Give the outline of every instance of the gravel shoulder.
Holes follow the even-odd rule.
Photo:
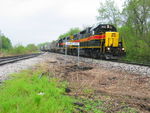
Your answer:
[[[44,55],[40,55],[40,56],[28,59],[19,61],[17,62],[4,65],[0,66],[0,82],[4,81],[4,80],[8,79],[9,75],[8,77],[9,74],[19,72],[19,71],[34,67],[34,65],[38,64],[44,61],[46,56],[46,54],[42,54]]]
[[[49,53],[50,57],[47,57],[45,64],[46,66],[46,71],[50,73],[53,73],[53,76],[56,77],[60,78],[63,80],[67,80],[69,83],[70,88],[72,89],[72,93],[69,95],[73,95],[79,97],[87,97],[95,100],[99,99],[104,101],[104,107],[106,107],[111,104],[112,105],[107,107],[109,108],[104,110],[104,112],[124,112],[123,109],[127,107],[136,108],[137,112],[144,113],[149,113],[150,111],[150,77],[148,73],[146,75],[144,74],[136,73],[130,72],[125,70],[117,69],[117,66],[112,66],[116,68],[109,68],[113,65],[110,66],[109,61],[105,66],[104,62],[102,64],[97,62],[93,63],[95,60],[85,63],[85,61],[80,62],[80,67],[78,67],[78,63],[75,61],[73,56],[69,56],[65,57],[64,55],[52,53]],[[85,93],[85,89],[90,90],[88,89],[92,90],[92,92],[88,91],[90,93],[86,94]],[[107,65],[109,66],[107,68],[106,65]]]

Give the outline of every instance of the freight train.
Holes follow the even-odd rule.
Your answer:
[[[116,28],[112,25],[108,24],[98,24],[98,25],[91,27],[89,27],[85,29],[78,33],[71,36],[65,37],[56,41],[54,41],[51,43],[42,47],[41,50],[44,51],[55,52],[64,54],[67,48],[67,54],[72,55],[77,55],[78,53],[78,49],[80,49],[80,55],[83,56],[95,58],[106,59],[117,59],[123,56],[126,54],[122,39],[120,38],[119,33]],[[66,45],[66,42],[73,43],[77,43],[80,45]]]

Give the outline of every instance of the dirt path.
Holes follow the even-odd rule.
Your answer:
[[[47,65],[46,68],[47,72],[53,73],[53,76],[60,78],[63,80],[67,80],[69,82],[69,86],[72,90],[73,91],[69,94],[76,96],[80,98],[89,98],[95,100],[99,100],[103,101],[103,105],[99,108],[101,109],[105,112],[126,112],[126,108],[132,108],[137,109],[133,111],[135,112],[144,113],[149,113],[150,111],[150,77],[143,76],[125,73],[126,72],[122,72],[115,70],[107,70],[99,66],[91,64],[80,63],[80,67],[76,66],[78,65],[70,59],[69,58],[67,62],[65,62],[63,57],[60,56],[62,55],[52,55],[51,58],[47,59],[45,64],[43,65]],[[131,112],[132,113],[132,110],[128,110],[127,112]]]

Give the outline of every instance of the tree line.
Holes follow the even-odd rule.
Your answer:
[[[62,38],[70,36],[80,32],[80,29],[76,27],[77,28],[72,28],[68,31],[66,33],[62,34],[58,37],[58,39],[62,39]]]
[[[150,62],[150,0],[125,0],[124,4],[122,9],[119,9],[114,0],[105,0],[105,2],[100,3],[100,6],[98,10],[97,22],[101,24],[112,24],[117,28],[120,33],[120,36],[123,40],[127,55],[126,56],[124,59],[125,60],[139,62]],[[59,36],[59,39],[79,32],[80,30],[77,28],[73,29],[71,29],[67,32]]]
[[[6,55],[11,55],[24,54],[36,52],[38,51],[38,47],[34,44],[29,44],[26,46],[24,46],[20,44],[18,44],[14,46],[12,46],[11,40],[3,34],[1,32],[0,34],[0,54],[1,56]]]
[[[124,41],[124,45],[126,48],[127,55],[125,58],[125,60],[133,61],[138,62],[150,62],[150,1],[148,0],[125,0],[124,4],[123,9],[120,10],[115,3],[115,1],[113,0],[107,0],[103,3],[100,3],[100,8],[99,6],[97,20],[99,23],[103,23],[112,24],[117,27],[121,37],[122,37]]]
[[[97,20],[100,23],[107,23],[115,25],[117,27],[121,37],[123,37],[125,44],[127,55],[125,58],[126,60],[139,62],[143,61],[144,62],[150,62],[150,1],[148,0],[126,0],[125,2],[122,10],[119,10],[119,9],[115,4],[114,0],[107,0],[103,3],[100,3],[100,8],[99,6]]]

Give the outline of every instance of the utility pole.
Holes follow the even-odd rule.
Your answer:
[[[66,66],[67,58],[67,36],[65,39],[65,64]]]
[[[2,34],[0,30],[0,44],[1,54],[2,52]]]
[[[80,59],[80,42],[78,42],[78,68],[80,64],[79,65]],[[79,39],[80,41],[80,38]]]

